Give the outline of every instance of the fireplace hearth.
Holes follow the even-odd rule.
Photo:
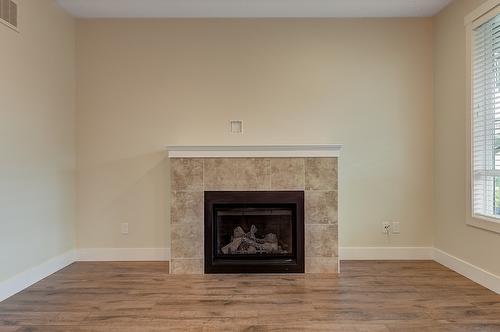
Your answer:
[[[304,273],[304,191],[205,191],[204,195],[205,219],[205,248],[204,252],[205,264],[205,273]]]

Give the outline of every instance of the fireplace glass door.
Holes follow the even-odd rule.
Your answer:
[[[204,191],[204,208],[205,212],[204,223],[204,253],[205,273],[304,273],[304,191]]]
[[[216,241],[215,256],[222,258],[257,257],[261,258],[294,257],[294,231],[293,222],[295,219],[295,213],[294,206],[257,204],[249,206],[240,206],[236,205],[230,206],[214,206],[215,218],[216,223],[215,227]]]

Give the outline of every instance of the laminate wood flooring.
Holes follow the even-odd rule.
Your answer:
[[[32,331],[70,332],[95,331],[125,332],[138,331],[375,331],[500,331],[500,296],[432,261],[344,261],[341,275],[210,275],[190,276],[168,275],[168,262],[77,262],[52,275],[0,304],[0,330],[9,332]]]

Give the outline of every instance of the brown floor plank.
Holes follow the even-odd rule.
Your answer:
[[[432,261],[384,261],[342,261],[342,273],[338,275],[226,275],[174,276],[168,274],[168,262],[78,262],[41,281],[0,304],[0,332],[41,331],[186,331],[349,331],[359,332],[376,331],[500,331],[500,296]]]

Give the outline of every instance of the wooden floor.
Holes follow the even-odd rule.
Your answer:
[[[500,331],[500,296],[431,261],[411,262],[358,262],[343,262],[341,276],[315,275],[248,275],[172,276],[167,274],[167,263],[157,262],[113,263],[75,263],[0,304],[0,331],[171,331],[420,331]]]

